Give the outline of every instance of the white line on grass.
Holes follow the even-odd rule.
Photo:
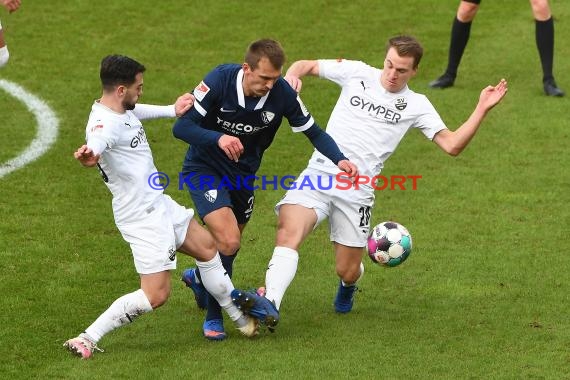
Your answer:
[[[20,86],[12,82],[0,78],[0,88],[15,98],[21,101],[35,117],[38,125],[36,136],[24,151],[16,157],[6,162],[0,164],[0,178],[22,167],[35,160],[48,151],[50,147],[57,139],[59,121],[54,111],[43,101]]]

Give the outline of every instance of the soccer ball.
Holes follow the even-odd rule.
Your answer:
[[[372,261],[381,265],[389,267],[394,267],[404,262],[408,257],[412,250],[412,239],[408,230],[398,222],[388,221],[376,225],[372,230],[368,239],[368,254]]]

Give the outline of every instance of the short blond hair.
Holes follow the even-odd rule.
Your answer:
[[[423,48],[420,43],[417,39],[411,36],[405,35],[401,35],[390,38],[386,46],[386,54],[390,48],[394,48],[399,56],[404,57],[413,57],[414,61],[413,64],[413,68],[417,69],[423,55]]]

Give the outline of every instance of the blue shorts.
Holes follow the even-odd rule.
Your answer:
[[[194,203],[195,208],[202,221],[205,216],[214,211],[223,207],[231,207],[237,220],[238,224],[244,224],[248,222],[253,211],[254,201],[254,176],[250,176],[232,175],[234,176],[219,175],[209,168],[193,166],[185,169],[182,173],[181,181],[187,188]]]

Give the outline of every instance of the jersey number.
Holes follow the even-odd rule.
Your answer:
[[[368,227],[370,222],[371,212],[370,214],[371,208],[370,206],[364,206],[359,208],[360,218],[360,227]]]
[[[251,196],[248,200],[248,207],[244,212],[246,219],[249,219],[251,216],[253,210],[254,204],[254,196]]]

